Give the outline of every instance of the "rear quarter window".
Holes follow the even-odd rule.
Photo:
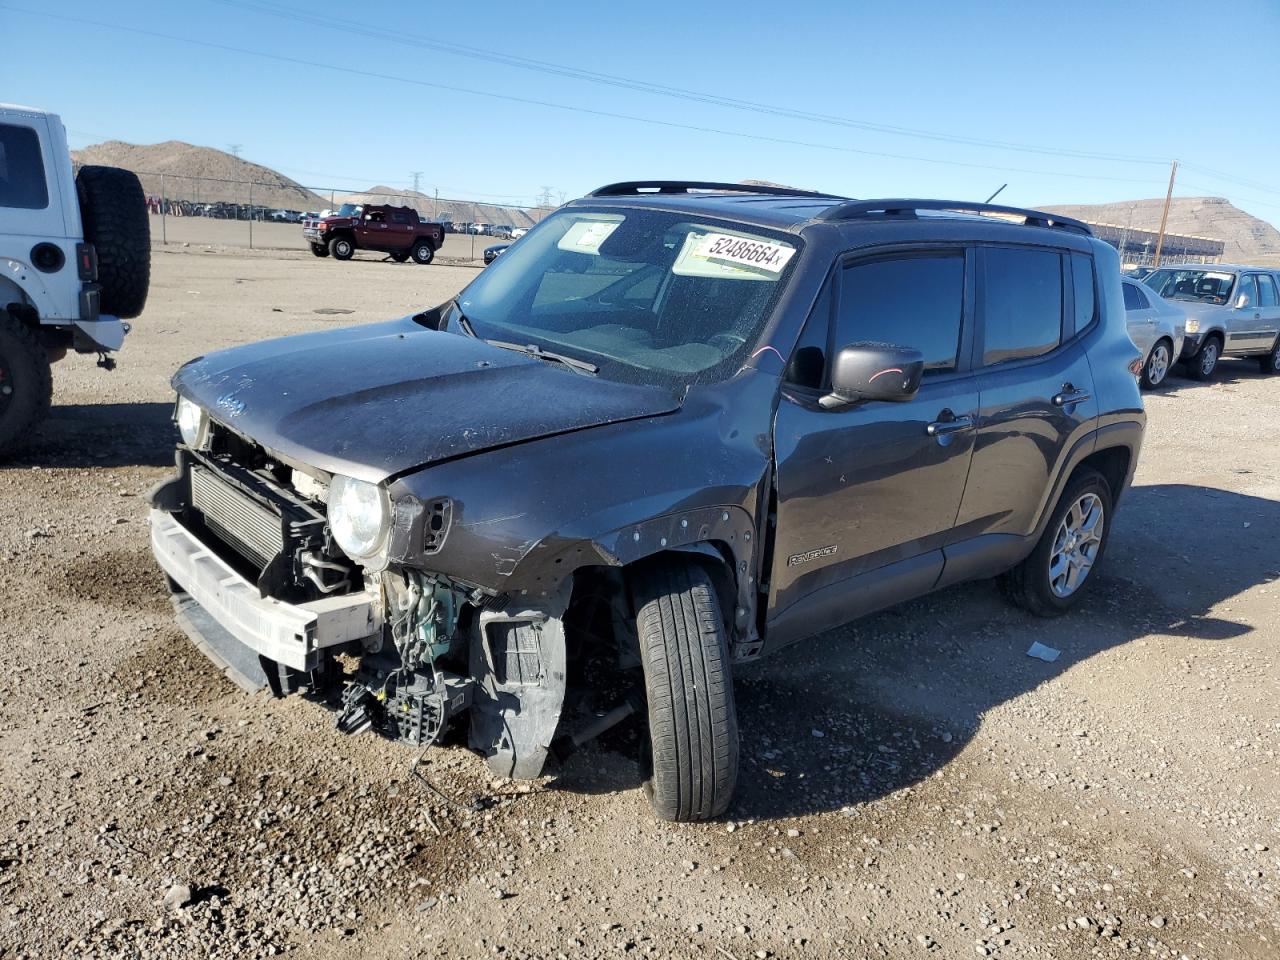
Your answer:
[[[1074,333],[1079,333],[1088,327],[1094,320],[1097,310],[1097,301],[1092,257],[1082,254],[1072,253],[1070,257],[1074,295]],[[1129,284],[1125,284],[1126,292],[1126,308],[1127,304]]]
[[[0,124],[0,207],[27,209],[42,209],[48,206],[48,192],[38,134],[30,127],[8,124]]]

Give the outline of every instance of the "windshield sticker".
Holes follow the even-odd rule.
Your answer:
[[[717,233],[698,234],[690,232],[672,270],[676,275],[775,281],[796,250],[788,245],[756,238]]]
[[[598,255],[601,245],[619,226],[621,222],[593,221],[579,221],[571,226],[556,244],[562,250],[593,255]]]

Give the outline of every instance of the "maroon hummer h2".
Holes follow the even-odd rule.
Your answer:
[[[317,258],[331,255],[337,260],[350,260],[358,248],[387,253],[394,261],[403,262],[411,258],[420,265],[432,263],[435,252],[443,243],[445,229],[439,224],[422,221],[414,208],[406,207],[344,204],[337,213],[319,219],[304,221],[303,232]]]

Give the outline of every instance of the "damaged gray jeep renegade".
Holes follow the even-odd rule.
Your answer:
[[[774,187],[667,181],[611,184],[552,213],[448,303],[401,320],[255,343],[194,359],[176,373],[177,473],[152,493],[152,544],[185,632],[242,687],[327,697],[343,732],[373,729],[415,746],[439,742],[452,728],[502,776],[538,777],[546,761],[641,713],[645,791],[660,818],[711,819],[726,811],[737,781],[738,739],[732,668],[871,611],[959,582],[999,576],[1009,599],[1037,615],[1064,613],[1097,578],[1117,504],[1134,473],[1145,422],[1115,252],[1076,220],[1012,207],[923,200],[857,200]],[[594,684],[584,666],[603,659],[622,683]]]

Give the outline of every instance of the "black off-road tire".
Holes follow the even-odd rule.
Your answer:
[[[353,256],[355,251],[355,246],[354,241],[346,237],[334,237],[328,241],[328,252],[336,259],[342,261],[350,260]]]
[[[1205,338],[1196,353],[1185,361],[1184,366],[1186,372],[1189,377],[1198,381],[1207,381],[1212,377],[1216,370],[1221,357],[1222,341],[1218,335],[1214,334]]]
[[[737,781],[739,742],[726,631],[713,583],[705,570],[696,564],[665,558],[644,565],[630,578],[647,699],[651,766],[643,789],[657,817],[670,821],[702,821],[722,815],[728,807]]]
[[[1269,354],[1259,358],[1260,367],[1263,374],[1273,374],[1280,373],[1280,338],[1279,336],[1273,345]]]
[[[395,251],[388,254],[389,258],[397,263],[405,263],[409,258],[411,253],[404,251]]]
[[[329,250],[323,243],[314,242],[310,244],[311,251],[313,255],[319,258],[329,257]]]
[[[29,328],[0,311],[0,459],[24,443],[49,411],[52,393],[51,368],[47,353]]]
[[[411,250],[411,254],[416,264],[429,265],[434,260],[435,250],[431,243],[428,240],[422,239],[416,242]]]
[[[148,293],[150,272],[150,233],[145,194],[138,178],[133,172],[119,168],[100,166],[83,166],[76,175],[76,182],[85,240],[94,245],[98,258],[98,281],[101,287],[101,312],[128,319],[137,317],[144,309]]]
[[[1114,499],[1109,483],[1100,473],[1089,468],[1080,468],[1067,484],[1035,548],[1027,558],[998,579],[1002,592],[1010,603],[1039,616],[1049,618],[1063,614],[1076,604],[1096,580],[1098,567],[1103,560],[1114,520]],[[1101,543],[1086,578],[1069,597],[1059,597],[1052,589],[1049,571],[1056,536],[1067,512],[1083,496],[1090,493],[1097,495],[1103,507]]]

